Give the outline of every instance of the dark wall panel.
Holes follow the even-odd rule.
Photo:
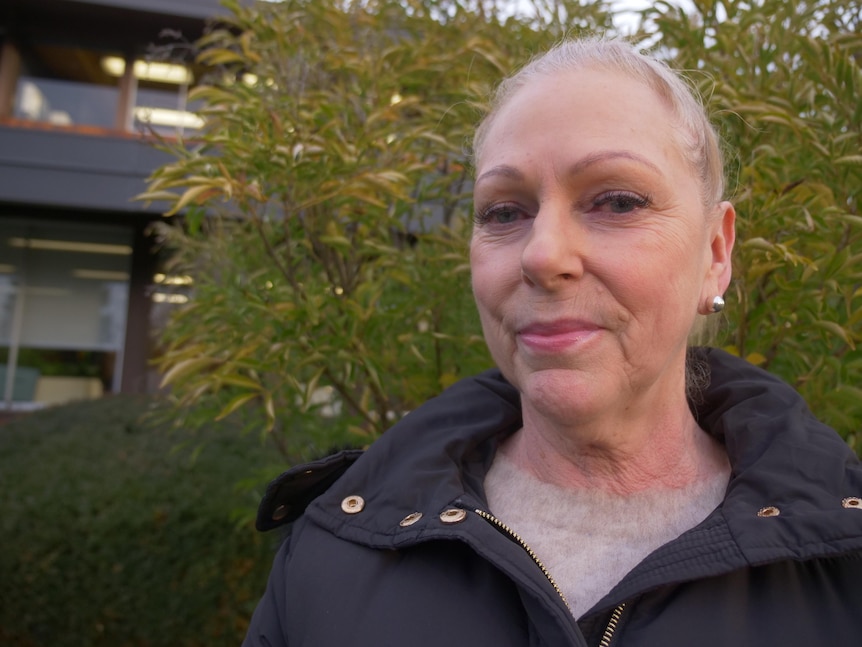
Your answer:
[[[135,138],[95,136],[54,130],[24,129],[0,125],[0,202],[87,209],[159,214],[164,210],[165,204],[145,205],[130,199],[147,188],[145,180],[155,168],[170,161],[170,157],[150,144]]]

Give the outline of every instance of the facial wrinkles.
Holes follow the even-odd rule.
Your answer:
[[[584,262],[596,261],[596,277],[587,271],[575,286],[555,292],[534,292],[525,304],[523,280],[507,279],[508,288],[492,281],[490,267],[483,267],[485,301],[483,317],[507,348],[517,346],[512,335],[521,317],[528,320],[538,310],[556,317],[577,317],[589,312],[618,337],[626,361],[613,369],[626,377],[619,383],[634,389],[635,373],[643,369],[640,359],[644,341],[679,323],[655,304],[656,294],[642,296],[654,290],[656,282],[665,285],[670,302],[678,303],[698,298],[687,273],[702,266],[701,261],[690,256],[706,238],[695,230],[696,222],[671,222],[675,219],[703,216],[683,209],[688,199],[675,200],[679,191],[691,192],[691,168],[678,139],[660,118],[653,129],[640,129],[629,119],[623,132],[616,131],[609,120],[598,118],[600,128],[572,129],[567,123],[568,116],[540,124],[543,100],[546,104],[554,90],[550,87],[522,102],[518,108],[522,113],[526,105],[539,106],[527,120],[518,111],[506,112],[521,92],[531,92],[530,83],[513,95],[496,116],[483,141],[476,184],[477,202],[494,200],[495,194],[503,193],[506,200],[527,195],[534,199],[539,218],[549,201],[560,202],[553,207],[572,211],[578,203],[565,191],[590,184],[577,184],[602,164],[620,164],[618,177],[625,185],[629,169],[644,166],[642,185],[650,185],[650,178],[660,178],[667,187],[654,193],[661,194],[645,217],[618,225],[610,223],[595,230],[599,245]],[[667,256],[669,263],[658,262],[649,272],[658,271],[653,287],[645,284],[633,271],[617,271],[629,261]],[[505,246],[518,238],[507,234],[489,237],[477,229],[474,233],[474,253],[481,255],[484,244],[491,246],[498,240]],[[557,152],[565,149],[586,151],[583,158],[568,159]],[[601,257],[601,246],[606,245],[610,256]],[[492,250],[483,264],[500,252]],[[633,238],[643,230],[643,241]]]
[[[603,70],[611,75],[618,75],[632,82],[643,84],[664,106],[668,115],[668,121],[671,126],[674,145],[694,177],[698,179],[698,184],[703,205],[721,201],[721,195],[712,195],[716,190],[709,177],[703,177],[707,170],[705,137],[699,133],[700,121],[694,118],[651,82],[637,77],[615,67],[608,67],[584,61],[580,66],[541,72],[522,79],[484,119],[479,132],[473,142],[475,168],[481,167],[482,156],[487,143],[488,137],[500,115],[519,93],[534,83],[551,78],[592,71]]]

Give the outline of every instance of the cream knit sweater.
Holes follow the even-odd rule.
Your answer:
[[[729,470],[686,488],[649,490],[625,496],[593,489],[568,489],[541,481],[532,474],[519,468],[499,451],[484,482],[490,511],[519,535],[535,552],[564,594],[574,617],[579,618],[606,594],[635,566],[654,550],[700,523],[723,499],[729,478]]]

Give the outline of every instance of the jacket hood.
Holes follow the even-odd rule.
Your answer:
[[[701,427],[725,444],[733,470],[724,503],[704,522],[646,558],[607,598],[621,599],[640,590],[694,576],[703,577],[776,560],[835,556],[862,548],[862,468],[852,451],[835,432],[815,419],[793,387],[742,360],[717,349],[699,349],[711,369],[711,382],[695,412]],[[388,550],[434,538],[453,539],[470,527],[438,523],[447,510],[485,510],[483,481],[500,441],[521,427],[519,392],[495,369],[460,382],[406,416],[367,450],[347,452],[289,470],[270,486],[259,511],[258,528],[264,530],[295,520],[303,513],[342,539]]]

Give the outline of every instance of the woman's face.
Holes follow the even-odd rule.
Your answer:
[[[517,91],[494,117],[479,153],[474,198],[477,220],[471,244],[473,288],[487,343],[501,371],[521,391],[525,409],[565,418],[597,416],[612,410],[619,414],[636,414],[638,408],[684,404],[684,361],[687,336],[698,313],[706,314],[713,296],[723,293],[729,282],[734,213],[728,202],[704,209],[699,183],[681,151],[669,110],[648,86],[620,73],[586,69],[533,79]]]

